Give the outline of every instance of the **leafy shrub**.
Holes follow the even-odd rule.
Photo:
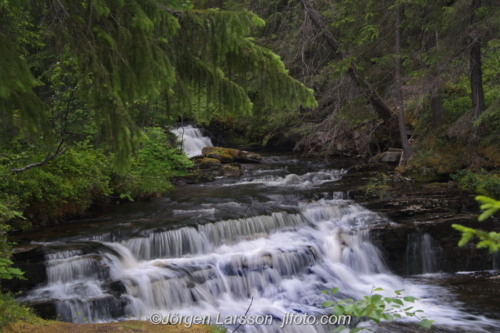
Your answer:
[[[160,128],[154,127],[145,129],[148,139],[142,146],[137,155],[134,159],[131,171],[127,174],[123,176],[115,175],[113,187],[115,188],[115,193],[119,193],[122,197],[132,198],[150,194],[162,193],[166,193],[173,190],[173,186],[170,181],[174,177],[187,175],[189,168],[193,167],[194,163],[188,159],[178,147],[175,136],[171,135]]]
[[[31,220],[35,220],[39,223],[46,224],[50,221],[58,220],[83,213],[94,201],[102,198],[110,193],[109,182],[111,170],[107,165],[107,159],[101,151],[84,143],[75,146],[64,154],[45,166],[33,168],[21,173],[13,174],[8,177],[3,177],[0,183],[0,192],[15,198],[19,201],[18,209],[24,211],[24,216]],[[0,201],[5,201],[2,194]]]
[[[479,172],[472,172],[468,170],[462,170],[453,175],[452,174],[452,178],[457,181],[461,188],[474,191],[475,193],[494,198],[500,199],[500,177],[496,174],[490,174],[484,170],[480,170]]]
[[[361,321],[367,319],[379,323],[384,320],[390,322],[403,317],[401,316],[414,317],[420,320],[420,325],[429,329],[434,321],[428,319],[419,317],[423,311],[414,309],[411,303],[418,299],[412,296],[402,296],[403,289],[395,291],[395,297],[385,297],[382,295],[372,293],[378,291],[383,291],[383,288],[373,288],[370,295],[365,297],[361,300],[345,299],[338,302],[330,301],[323,302],[323,307],[332,308],[334,314],[338,316],[349,316],[357,318],[352,329],[344,326],[338,326],[333,332],[342,332],[347,329],[351,333],[359,332],[364,330],[371,331],[371,329],[360,327],[356,327]],[[333,295],[339,292],[339,288],[334,288],[330,291],[323,291],[324,294]]]
[[[3,327],[4,327],[10,323],[15,322],[19,320],[36,320],[37,318],[33,313],[31,309],[19,303],[11,293],[6,293],[4,294],[0,293],[0,331],[3,331]]]

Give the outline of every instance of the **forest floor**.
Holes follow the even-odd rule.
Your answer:
[[[217,329],[213,326],[205,325],[194,325],[188,328],[183,325],[155,325],[147,321],[126,321],[109,323],[95,324],[76,324],[57,321],[42,320],[39,322],[33,322],[19,321],[10,324],[3,328],[5,333],[30,333],[34,332],[39,333],[67,332],[76,333],[109,333],[113,332],[130,333],[144,332],[151,333],[212,333]]]

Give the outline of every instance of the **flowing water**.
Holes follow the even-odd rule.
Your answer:
[[[191,315],[210,316],[211,323],[220,323],[233,315],[262,315],[267,320],[259,325],[244,325],[238,329],[250,332],[331,332],[335,326],[293,324],[283,323],[291,314],[320,316],[329,312],[321,304],[332,297],[320,291],[340,287],[335,299],[360,298],[371,293],[373,286],[383,288],[386,295],[393,296],[396,289],[420,299],[415,306],[438,323],[440,332],[495,332],[498,322],[483,316],[469,314],[447,289],[414,279],[405,279],[391,273],[386,267],[382,254],[370,241],[370,228],[394,223],[383,216],[366,209],[348,198],[348,193],[338,186],[344,173],[339,163],[328,164],[286,156],[264,156],[262,165],[245,165],[245,175],[237,179],[218,179],[213,183],[181,186],[173,195],[146,203],[130,203],[110,213],[100,222],[82,223],[52,229],[38,235],[34,242],[43,245],[47,264],[47,282],[28,293],[23,300],[31,302],[53,301],[62,320],[83,323],[148,317],[155,313],[163,315]],[[385,326],[385,332],[405,332],[408,326]],[[411,332],[419,331],[409,317]],[[424,234],[418,246],[428,246]],[[420,261],[432,255],[424,250]],[[238,323],[225,323],[232,331]]]
[[[188,126],[180,127],[172,131],[183,143],[183,148],[186,154],[190,157],[200,155],[203,148],[207,146],[213,146],[210,138],[202,135],[204,134],[197,128],[190,125]]]

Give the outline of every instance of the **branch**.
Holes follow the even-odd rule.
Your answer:
[[[247,309],[244,315],[242,316],[245,317],[246,317],[253,302],[253,298],[252,296],[250,304]],[[236,327],[237,328],[233,330],[232,333],[236,332],[240,327],[242,324],[242,322],[240,322],[240,324]]]
[[[61,145],[60,144],[55,153],[51,155],[49,154],[43,161],[36,163],[28,165],[22,168],[19,168],[11,169],[12,174],[13,173],[18,173],[23,172],[36,167],[42,166],[46,164],[50,161],[60,156],[65,153],[68,149],[61,149]]]

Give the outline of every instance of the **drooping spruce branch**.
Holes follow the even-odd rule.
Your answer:
[[[387,122],[392,118],[393,114],[391,110],[383,100],[375,89],[359,72],[355,63],[351,62],[350,67],[347,72],[356,84],[361,90],[365,97],[370,103],[378,116],[386,122]],[[317,10],[311,4],[310,0],[301,0],[302,3],[307,14],[316,28],[318,29],[325,39],[328,45],[341,61],[345,58],[340,48],[340,44],[329,30]]]

